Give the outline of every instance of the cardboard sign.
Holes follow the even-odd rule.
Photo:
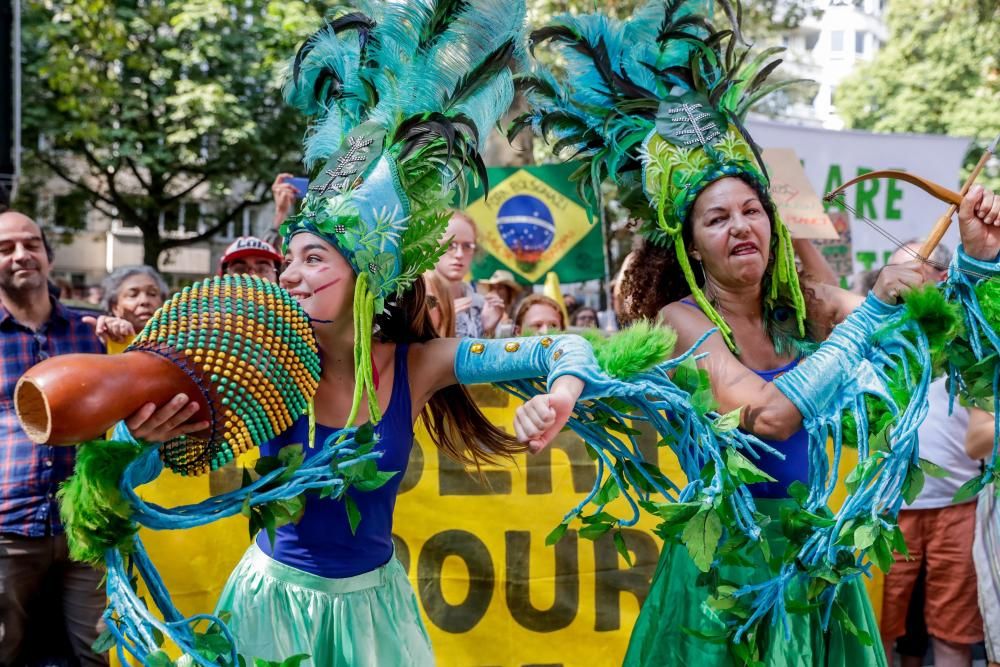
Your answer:
[[[793,238],[822,239],[837,239],[839,235],[826,213],[822,202],[811,186],[801,163],[794,150],[786,148],[771,148],[764,150],[762,155],[770,176],[771,183],[770,192],[782,219],[788,228]]]

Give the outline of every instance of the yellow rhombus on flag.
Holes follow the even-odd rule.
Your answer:
[[[528,171],[521,169],[491,188],[488,199],[481,196],[464,210],[476,223],[478,231],[478,244],[503,264],[534,284],[592,230],[585,208],[562,194]]]

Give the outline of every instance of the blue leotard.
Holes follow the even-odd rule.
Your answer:
[[[360,511],[361,519],[356,534],[352,534],[343,501],[309,496],[301,521],[277,528],[273,548],[264,530],[257,537],[258,546],[277,561],[310,573],[329,578],[345,578],[373,570],[387,563],[393,554],[392,521],[396,496],[407,465],[413,441],[412,412],[407,367],[407,345],[398,345],[396,349],[394,382],[389,405],[375,430],[380,437],[375,449],[384,453],[377,463],[379,470],[397,472],[385,485],[371,492],[349,491]],[[304,415],[282,434],[261,446],[261,455],[274,456],[285,445],[303,442],[307,458],[317,453],[327,437],[338,429],[316,424],[316,448],[308,448],[308,420]]]
[[[784,459],[763,452],[760,459],[753,463],[777,481],[771,482],[763,482],[747,485],[752,495],[759,498],[788,498],[787,488],[793,481],[801,481],[808,485],[808,473],[809,469],[808,452],[809,435],[804,426],[785,440],[760,439],[784,455]],[[769,370],[749,369],[766,382],[771,382],[782,374],[795,367],[800,360],[796,359],[780,368]],[[681,303],[697,308],[697,304],[683,299]]]

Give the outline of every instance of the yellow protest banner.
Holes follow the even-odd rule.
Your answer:
[[[576,435],[564,433],[541,455],[519,457],[514,466],[484,468],[481,479],[435,450],[420,426],[397,501],[394,533],[398,557],[410,576],[440,664],[444,667],[576,667],[620,664],[659,556],[662,541],[651,532],[657,521],[645,515],[637,526],[623,531],[634,563],[630,566],[618,553],[609,534],[595,542],[581,538],[571,529],[556,546],[545,545],[546,536],[591,489],[597,470]],[[238,516],[199,529],[180,531],[139,531],[179,610],[186,615],[211,611],[229,573],[249,544],[246,519]],[[239,486],[239,470],[229,468],[206,477],[186,478],[165,471],[156,481],[140,489],[145,498],[166,506],[194,502]],[[477,403],[493,423],[509,429],[518,400],[488,386],[470,388]],[[675,457],[649,433],[639,438],[643,453],[675,481],[684,481]],[[852,452],[844,452],[838,479],[844,479],[857,460]],[[878,614],[881,597],[881,574],[868,583]],[[620,517],[628,514],[621,498],[608,508]],[[843,488],[834,495],[835,506],[843,500]],[[274,619],[275,631],[280,631],[281,619]]]
[[[395,528],[398,557],[407,569],[425,617],[440,665],[451,667],[577,667],[621,664],[635,620],[647,593],[663,542],[651,531],[658,521],[645,515],[636,527],[624,531],[634,565],[629,565],[617,552],[609,533],[594,543],[570,531],[553,548],[545,545],[546,536],[591,489],[597,469],[574,434],[566,432],[540,455],[521,458],[514,467],[484,469],[482,482],[438,452],[419,433],[397,504]],[[473,387],[473,395],[487,417],[497,425],[510,427],[518,401],[490,387]],[[679,483],[685,479],[670,449],[656,447],[657,438],[648,432],[639,439],[646,460],[657,461],[666,475]],[[844,453],[839,480],[857,463],[853,453]],[[881,576],[868,583],[874,600],[881,600]],[[608,508],[619,517],[629,515],[621,498]],[[842,487],[833,498],[838,506],[844,496]]]

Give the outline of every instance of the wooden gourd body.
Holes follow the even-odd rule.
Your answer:
[[[148,402],[161,406],[181,392],[199,403],[200,409],[191,421],[209,420],[209,409],[202,391],[191,377],[175,363],[155,352],[131,351],[119,355],[77,354],[60,355],[43,361],[30,368],[18,382],[14,394],[15,410],[28,437],[35,443],[51,445],[72,445],[103,437],[117,422],[131,415]]]

